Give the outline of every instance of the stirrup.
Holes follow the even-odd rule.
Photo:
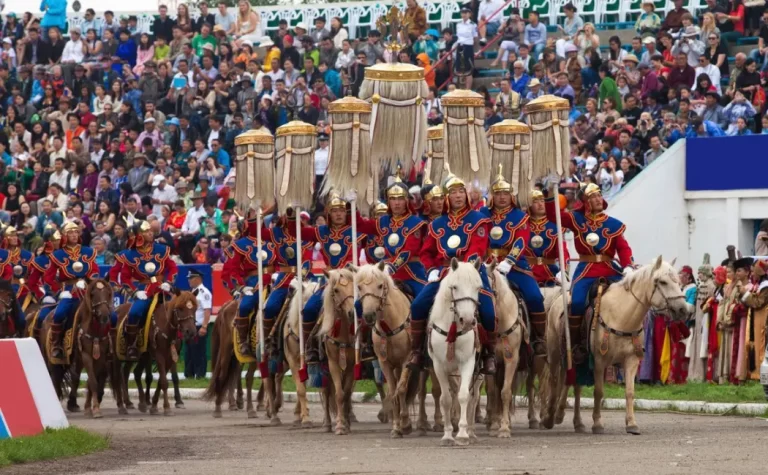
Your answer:
[[[251,352],[248,331],[250,327],[250,321],[248,317],[236,317],[234,321],[235,330],[238,334],[239,340],[239,350],[242,355],[249,355]]]

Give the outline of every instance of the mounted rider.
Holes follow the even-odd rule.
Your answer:
[[[595,184],[588,184],[582,189],[581,198],[583,205],[580,209],[571,211],[561,209],[561,223],[564,229],[570,229],[574,234],[574,243],[579,256],[571,288],[572,299],[569,325],[574,362],[578,364],[586,360],[587,350],[582,337],[581,329],[590,289],[596,280],[603,279],[609,282],[616,282],[633,271],[634,262],[631,249],[624,236],[625,226],[622,222],[603,213],[608,206],[601,194],[600,187]],[[546,216],[551,221],[556,221],[556,208],[553,197],[545,200]],[[618,262],[614,260],[617,256]]]
[[[337,193],[331,193],[326,209],[328,217],[328,225],[313,227],[303,227],[301,233],[302,241],[321,244],[321,254],[326,265],[330,269],[341,269],[353,261],[352,243],[353,239],[348,202],[340,197]],[[315,339],[309,337],[318,319],[323,303],[323,292],[326,286],[321,286],[308,300],[304,307],[302,318],[302,327],[303,337],[306,347],[306,364],[316,364],[319,360],[319,354]],[[364,249],[366,241],[366,235],[362,233],[357,233],[358,249]]]
[[[427,224],[423,219],[412,211],[409,204],[409,190],[398,174],[391,185],[386,190],[388,213],[373,220],[367,219],[358,219],[358,231],[367,234],[369,242],[373,241],[382,244],[373,251],[386,265],[387,272],[391,275],[394,281],[403,284],[414,296],[420,294],[426,284],[426,272],[419,256]],[[365,345],[363,349],[362,359],[374,358],[372,346],[369,341],[369,329],[364,325],[363,341]],[[358,315],[363,314],[359,300],[356,305]]]
[[[420,192],[423,200],[422,217],[428,223],[440,216],[444,213],[445,199],[442,188],[439,184],[433,184],[429,179],[425,179]]]
[[[138,220],[133,225],[134,240],[132,248],[126,250],[115,257],[121,267],[120,272],[121,285],[128,291],[133,293],[133,298],[125,325],[126,339],[126,360],[135,360],[140,356],[137,342],[139,331],[146,323],[150,311],[154,305],[163,304],[155,300],[160,292],[169,292],[178,272],[177,266],[171,257],[169,247],[165,245],[154,242],[154,234],[148,221]]]
[[[504,177],[500,165],[498,174],[491,185],[491,196],[488,207],[482,209],[482,213],[490,220],[491,224],[489,235],[489,247],[486,257],[486,264],[496,263],[498,271],[506,276],[512,288],[517,288],[521,293],[531,320],[545,325],[546,319],[543,297],[525,256],[525,252],[530,238],[530,232],[528,222],[529,216],[516,206],[511,185]],[[543,353],[545,349],[541,346],[538,350]]]
[[[411,327],[412,348],[409,366],[415,369],[421,369],[423,365],[424,336],[430,311],[439,288],[441,278],[448,272],[450,261],[454,257],[464,262],[474,262],[485,258],[488,248],[488,230],[490,222],[481,212],[472,210],[465,184],[461,179],[452,174],[447,177],[444,187],[447,204],[447,213],[438,217],[429,224],[420,253],[422,262],[428,273],[427,284],[412,302],[411,309],[412,318]],[[478,297],[478,307],[481,323],[487,332],[487,339],[483,347],[483,372],[492,375],[495,371],[495,359],[494,350],[496,341],[495,324],[495,312],[491,289],[485,267],[481,265],[480,274],[483,285]]]
[[[381,238],[376,235],[369,235],[365,250],[366,262],[370,264],[376,264],[385,258],[384,249],[384,244]],[[389,209],[386,203],[378,201],[373,210],[373,218],[376,219],[387,214]]]
[[[63,225],[61,246],[51,254],[51,263],[45,272],[43,280],[52,293],[58,293],[58,303],[53,312],[53,322],[51,328],[51,337],[52,343],[51,354],[52,358],[64,358],[62,339],[65,329],[65,325],[74,317],[82,297],[82,293],[86,288],[86,280],[99,275],[99,268],[95,261],[95,253],[92,248],[81,245],[81,237],[82,231],[80,225],[72,220]]]
[[[246,355],[254,353],[250,347],[248,335],[251,321],[250,316],[256,312],[259,300],[259,260],[263,261],[261,278],[263,287],[267,288],[270,284],[277,260],[274,243],[270,242],[271,234],[269,229],[262,229],[262,248],[259,249],[255,230],[256,218],[251,217],[248,221],[244,236],[231,244],[232,255],[225,263],[222,270],[222,278],[225,285],[235,296],[240,296],[238,315],[235,319],[234,325],[239,337],[240,353]],[[268,336],[274,322],[274,317],[268,319],[265,305],[264,330]]]
[[[59,249],[62,240],[61,235],[54,225],[48,224],[45,228],[42,236],[44,243],[39,255],[34,258],[30,263],[28,285],[30,290],[41,304],[34,327],[33,338],[37,339],[43,322],[50,312],[54,309],[56,302],[51,288],[44,282],[43,277],[48,268],[51,266],[51,257],[55,250]]]
[[[538,190],[531,190],[528,211],[528,224],[530,235],[527,245],[523,253],[530,267],[537,284],[541,287],[552,287],[560,284],[557,277],[560,271],[558,259],[559,259],[557,244],[557,223],[547,220],[543,193]],[[537,315],[531,314],[531,322],[533,334],[534,351],[540,352],[543,346],[539,344],[544,341],[546,326],[546,314]],[[569,256],[567,246],[564,250],[565,263],[568,263]],[[567,268],[565,274],[567,279]]]
[[[17,309],[16,313],[17,319],[16,324],[19,329],[25,329],[25,316],[24,312],[31,302],[33,296],[27,281],[30,265],[33,259],[33,255],[28,251],[21,248],[17,230],[12,226],[7,226],[3,231],[3,238],[0,247],[8,251],[8,264],[4,267],[10,267],[12,274],[12,287],[16,296],[17,304]]]

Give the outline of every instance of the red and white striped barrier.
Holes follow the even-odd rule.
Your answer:
[[[0,439],[40,434],[46,428],[68,428],[68,422],[54,389],[46,366],[36,342],[30,338],[0,340]]]

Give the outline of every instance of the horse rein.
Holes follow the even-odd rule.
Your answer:
[[[630,287],[629,291],[633,298],[641,305],[646,306],[656,313],[663,313],[666,311],[671,309],[670,302],[679,299],[685,299],[684,295],[675,296],[671,298],[664,294],[659,285],[657,280],[655,282],[653,291],[650,296],[647,303],[642,302],[633,291],[632,287]],[[665,307],[659,308],[653,306],[653,298],[657,292],[660,293],[665,302]]]
[[[475,310],[474,314],[476,316],[479,310],[479,299],[471,297],[467,297],[455,298],[453,288],[451,288],[451,296],[450,309],[453,314],[453,323],[458,323],[459,317],[456,307],[457,304],[464,301],[470,301],[474,304]],[[456,333],[456,337],[462,336],[475,328],[476,322],[476,318],[472,320],[471,325],[462,328]],[[442,335],[447,337],[449,332],[444,330],[432,323],[430,327]]]

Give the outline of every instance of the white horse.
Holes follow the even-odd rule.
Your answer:
[[[479,293],[482,288],[482,281],[478,270],[481,262],[477,260],[474,264],[458,262],[454,257],[450,264],[450,271],[441,283],[430,316],[430,325],[428,351],[433,363],[433,367],[441,388],[450,388],[450,376],[457,371],[461,377],[458,395],[460,410],[459,428],[455,441],[452,432],[452,424],[445,424],[441,445],[469,445],[470,438],[475,439],[474,430],[474,401],[470,401],[470,389],[472,389],[472,399],[475,399],[477,386],[474,382],[475,359],[477,346],[476,323],[475,317],[479,306]],[[451,414],[452,398],[450,391],[444,391],[440,400],[444,414]],[[456,337],[453,343],[448,343],[448,336],[452,324],[456,324]],[[468,428],[468,418],[472,419],[472,426]]]
[[[640,434],[634,415],[634,391],[635,379],[643,352],[643,320],[649,308],[667,314],[674,319],[682,319],[688,316],[689,310],[674,267],[659,256],[653,264],[644,266],[607,289],[601,299],[599,314],[590,329],[590,349],[594,359],[594,403],[592,432],[598,434],[605,432],[601,417],[601,407],[604,391],[604,372],[609,365],[622,364],[625,372],[626,432],[632,434]],[[566,328],[564,319],[562,298],[554,301],[548,315],[548,325],[547,352],[550,371],[548,389],[547,414],[541,423],[548,429],[553,427],[555,420],[555,406],[561,401],[568,389],[565,383],[566,371],[561,350],[561,342]],[[580,416],[580,385],[574,385],[574,429],[582,433],[585,429]]]
[[[301,330],[301,325],[299,321],[299,311],[320,285],[312,281],[304,281],[302,285],[302,302],[294,296],[291,300],[284,326],[284,346],[285,358],[294,377],[297,391],[297,399],[295,411],[294,427],[311,428],[312,422],[309,417],[306,384],[299,379],[300,361],[299,334]],[[298,286],[298,280],[294,279],[290,285],[295,291]]]

